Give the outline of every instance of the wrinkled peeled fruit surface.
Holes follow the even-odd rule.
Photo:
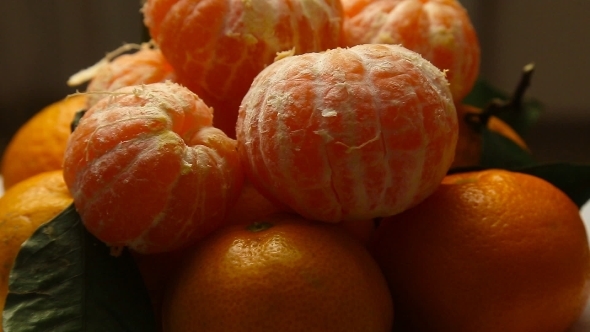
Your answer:
[[[196,95],[180,85],[168,82],[126,87],[114,91],[112,95],[102,99],[84,115],[69,140],[64,160],[64,177],[82,219],[88,230],[98,238],[112,246],[127,246],[141,253],[169,251],[186,245],[206,235],[221,225],[226,211],[236,199],[240,191],[243,177],[235,142],[218,129],[211,126],[212,110]]]
[[[351,219],[360,220],[396,214],[418,203],[434,191],[451,165],[457,140],[458,125],[456,112],[448,85],[443,73],[419,55],[400,46],[374,44],[287,57],[268,66],[256,79],[241,105],[237,126],[238,149],[249,178],[263,194],[276,199],[307,218],[331,222]]]
[[[144,46],[134,53],[121,55],[112,60],[101,67],[89,83],[86,92],[89,92],[87,99],[87,108],[91,107],[102,97],[109,96],[109,92],[126,86],[155,83],[176,80],[176,76],[173,69],[159,49]]]
[[[196,93],[216,112],[215,125],[233,138],[238,108],[241,100],[246,93],[254,77],[266,66],[273,62],[278,53],[292,51],[296,54],[321,51],[338,46],[342,21],[342,8],[339,0],[317,0],[301,1],[279,0],[204,0],[200,1],[184,0],[147,0],[142,10],[151,36],[177,72],[179,81]]]
[[[376,43],[399,44],[418,53],[442,70],[446,70],[448,79],[451,84],[451,91],[456,101],[461,101],[471,90],[479,74],[480,58],[481,52],[478,37],[468,14],[459,1],[455,0],[378,0],[374,1],[358,0],[342,0],[344,15],[342,36],[343,46],[351,46],[368,43]]]

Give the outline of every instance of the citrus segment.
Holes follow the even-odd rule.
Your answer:
[[[131,54],[124,54],[117,57],[99,68],[94,76],[89,83],[86,90],[88,93],[87,108],[91,107],[100,99],[110,94],[108,92],[127,86],[164,82],[168,80],[173,81],[177,80],[173,69],[159,49],[146,46],[144,46],[136,52]]]
[[[292,1],[288,0],[255,0],[249,1],[233,0],[229,1],[213,0],[194,1],[188,0],[147,0],[143,8],[145,22],[153,39],[159,46],[178,74],[179,82],[188,87],[215,109],[216,114],[215,125],[233,138],[235,131],[235,124],[239,104],[249,87],[254,77],[266,66],[273,62],[278,52],[293,50],[296,54],[329,49],[337,46],[340,37],[342,18],[342,8],[339,0]]]
[[[342,36],[344,46],[351,46],[368,43],[377,43],[400,44],[420,54],[439,68],[446,71],[453,95],[456,101],[461,101],[471,90],[479,73],[480,57],[480,48],[478,38],[467,11],[463,8],[459,1],[453,0],[378,0],[374,1],[358,0],[342,0],[344,13],[344,19]]]
[[[70,138],[64,160],[64,176],[85,226],[97,237],[111,246],[128,246],[137,251],[144,253],[174,250],[206,235],[221,225],[227,210],[235,201],[242,185],[243,177],[235,142],[218,129],[211,126],[213,112],[197,95],[177,84],[168,82],[126,87],[114,91],[111,97],[102,99],[85,114]]]
[[[283,58],[269,66],[257,76],[241,105],[237,126],[238,148],[250,181],[265,195],[272,197],[309,219],[333,222],[345,220],[365,220],[398,213],[427,197],[438,185],[446,173],[453,159],[457,137],[457,115],[447,83],[442,72],[416,53],[400,46],[369,44],[345,49],[335,49],[320,53],[310,53]]]

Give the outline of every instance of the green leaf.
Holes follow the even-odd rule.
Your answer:
[[[536,124],[543,112],[543,106],[541,102],[535,99],[528,99],[523,101],[521,105],[517,106],[509,104],[504,105],[502,110],[494,114],[513,128],[520,136],[525,137],[530,129]]]
[[[484,109],[491,107],[502,108],[498,110],[494,110],[494,115],[506,122],[521,136],[525,136],[530,128],[535,124],[543,113],[543,104],[538,100],[534,98],[523,98],[518,102],[512,103],[512,96],[503,90],[493,86],[484,79],[479,79],[475,84],[471,92],[463,101],[464,103]],[[521,86],[517,84],[517,88],[514,94],[524,92],[518,91]],[[520,98],[523,96],[516,96]]]
[[[495,87],[485,79],[480,78],[475,82],[474,86],[468,95],[464,98],[463,103],[478,107],[482,109],[486,107],[492,100],[497,99],[507,101],[510,97],[508,93]]]
[[[70,129],[72,133],[78,125],[81,119],[87,111],[86,109],[82,109],[82,110],[76,112],[70,124]]]
[[[539,177],[551,183],[569,196],[580,209],[590,198],[590,164],[581,164],[562,162],[552,163],[530,165],[525,167],[515,168],[514,171],[525,173]]]
[[[129,252],[124,250],[122,255],[115,257],[110,254],[110,248],[87,232],[75,208],[71,205],[55,218],[43,225],[22,245],[9,278],[9,290],[3,315],[4,332],[51,331],[57,332],[64,331],[107,331],[111,332],[130,331],[146,332],[157,331],[150,300],[138,270]]]
[[[482,141],[482,154],[480,162],[480,165],[487,168],[500,168],[507,169],[511,168],[531,165],[536,162],[530,152],[522,148],[514,142],[506,137],[496,132],[490,130],[486,127],[481,127]]]

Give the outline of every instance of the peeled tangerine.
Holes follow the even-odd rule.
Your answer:
[[[321,51],[338,46],[342,24],[342,8],[340,0],[309,0],[303,1],[275,0],[147,0],[142,9],[150,35],[174,68],[178,76],[178,81],[199,95],[209,105],[216,109],[215,126],[223,130],[231,137],[235,137],[235,127],[239,104],[256,75],[266,66],[273,62],[278,53],[287,52],[301,53]]]
[[[450,83],[450,88],[456,102],[460,102],[472,89],[479,73],[480,57],[480,47],[477,35],[468,13],[458,0],[342,0],[344,15],[342,35],[342,46],[351,46],[368,43],[376,43],[399,44],[418,53],[442,70],[447,70],[447,77]]]
[[[377,217],[394,215],[422,201],[436,189],[452,163],[458,135],[457,115],[447,80],[442,72],[418,54],[401,46],[380,44],[367,44],[344,49],[335,49],[320,53],[311,53],[287,57],[271,64],[257,76],[241,105],[237,125],[238,150],[249,179],[263,194],[288,206],[305,217],[330,222],[346,220],[364,220]]]
[[[180,248],[209,234],[223,223],[225,212],[237,198],[242,186],[243,176],[235,141],[229,138],[220,130],[211,126],[213,117],[212,110],[195,94],[178,84],[167,82],[125,87],[114,91],[111,96],[99,100],[83,117],[70,137],[64,159],[64,179],[74,199],[74,203],[87,229],[99,239],[114,247],[127,246],[141,253],[165,252]]]
[[[155,83],[169,81],[176,81],[176,76],[174,70],[164,57],[159,49],[150,47],[150,45],[143,45],[137,52],[130,54],[123,54],[108,62],[99,68],[89,83],[86,92],[93,92],[88,94],[87,101],[87,108],[91,107],[100,99],[106,96],[109,97],[109,92],[125,86]]]

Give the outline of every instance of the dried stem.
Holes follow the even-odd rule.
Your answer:
[[[465,114],[465,121],[477,130],[486,125],[491,117],[507,111],[517,111],[521,109],[525,93],[530,85],[531,79],[535,68],[534,63],[529,63],[523,67],[520,79],[514,91],[508,100],[504,100],[497,98],[493,99],[479,114]]]

